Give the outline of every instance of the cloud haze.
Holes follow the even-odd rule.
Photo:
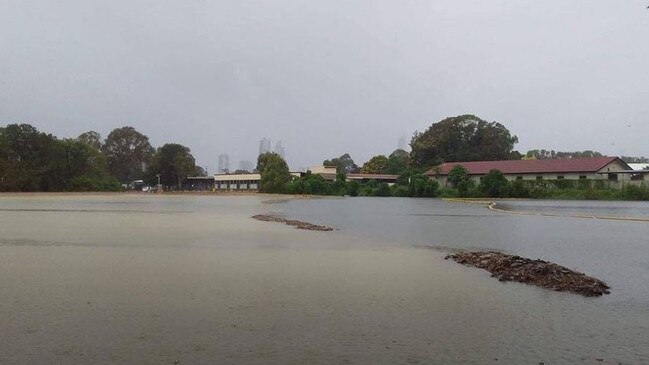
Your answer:
[[[113,128],[130,124],[149,136],[154,146],[173,141],[190,146],[199,163],[215,171],[219,153],[229,153],[232,166],[242,159],[255,160],[260,138],[282,139],[292,168],[300,168],[349,151],[358,163],[396,148],[400,135],[410,135],[447,116],[470,113],[505,124],[522,141],[516,149],[547,148],[566,150],[594,149],[613,155],[649,155],[646,141],[649,134],[649,12],[646,1],[473,0],[415,1],[178,1],[0,0],[0,123],[27,122],[56,135],[72,137],[91,129],[105,135]]]

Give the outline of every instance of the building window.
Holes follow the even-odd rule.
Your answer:
[[[581,180],[586,180],[587,178],[588,177],[584,175],[580,175],[579,178]]]
[[[562,175],[558,175],[560,176],[557,176],[558,181],[559,180],[563,180],[565,177]]]
[[[539,175],[540,176],[536,176],[536,180],[538,181],[539,180],[543,180],[543,176]]]
[[[523,180],[523,176],[518,176],[517,175],[516,180]]]
[[[613,173],[609,173],[608,176],[608,180],[611,181],[617,181],[618,179],[618,175]]]

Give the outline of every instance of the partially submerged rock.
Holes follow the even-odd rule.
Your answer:
[[[287,225],[293,226],[299,229],[315,231],[333,231],[334,229],[330,227],[320,225],[316,225],[311,223],[294,220],[290,220],[280,217],[272,215],[260,215],[262,214],[251,217],[254,219],[262,221],[283,223]]]
[[[589,297],[598,296],[609,293],[609,286],[604,282],[556,264],[540,260],[534,260],[492,251],[482,252],[463,252],[447,255],[445,259],[451,259],[463,265],[485,269],[501,281],[515,281],[538,286],[557,291],[565,291]]]

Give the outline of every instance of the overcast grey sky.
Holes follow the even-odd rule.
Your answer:
[[[519,151],[537,148],[564,150],[596,149],[611,155],[649,155],[649,2],[637,0],[546,0],[340,1],[284,0],[266,1],[60,0],[0,0],[0,123],[24,122],[63,137],[73,137],[89,129],[105,135],[116,126],[131,125],[149,136],[155,146],[172,141],[190,146],[199,163],[215,171],[218,153],[229,153],[234,168],[240,159],[255,160],[261,137],[283,140],[291,167],[297,169],[349,151],[358,164],[378,153],[388,154],[396,148],[399,137],[425,128],[444,117],[468,113],[505,124],[520,140]]]

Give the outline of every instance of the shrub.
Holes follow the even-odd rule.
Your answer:
[[[515,180],[511,185],[510,192],[510,196],[516,198],[529,198],[531,193],[530,189],[527,186],[524,181],[519,180]],[[538,189],[541,190],[543,189]]]
[[[509,192],[509,181],[505,177],[501,171],[493,169],[482,178],[479,189],[484,194],[488,197],[507,197]]]
[[[355,197],[359,195],[360,187],[360,183],[359,185],[358,181],[353,180],[347,184],[346,193],[350,196]]]
[[[387,183],[383,182],[384,183],[380,183],[378,189],[377,188],[375,192],[375,196],[386,197],[387,197],[391,196],[391,192],[390,187]]]
[[[633,200],[649,200],[649,189],[645,187],[641,187],[633,185],[626,185],[620,192],[620,197],[624,199]]]
[[[122,188],[118,181],[113,177],[90,177],[85,175],[75,177],[69,180],[67,188],[70,191],[84,192],[99,191],[120,191]]]
[[[408,197],[409,195],[409,190],[407,186],[399,185],[400,184],[396,184],[391,187],[391,195],[397,197]]]
[[[560,189],[571,189],[575,188],[576,182],[575,184],[575,180],[573,180],[559,179],[554,182],[555,188]]]

